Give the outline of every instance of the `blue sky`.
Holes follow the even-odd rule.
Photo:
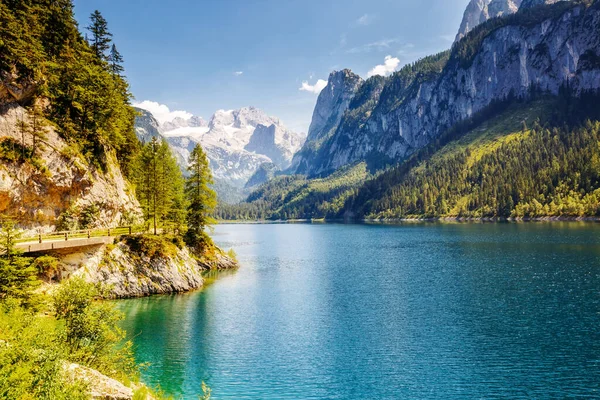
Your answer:
[[[307,131],[317,96],[319,79],[326,81],[330,71],[349,68],[365,78],[378,65],[374,72],[386,73],[407,63],[450,47],[468,0],[172,0],[75,0],[75,12],[81,27],[87,26],[90,12],[98,8],[106,18],[118,48],[125,58],[127,76],[137,101],[150,100],[168,106],[170,110],[183,110],[208,118],[218,109],[231,109],[252,105],[280,118],[292,129]]]

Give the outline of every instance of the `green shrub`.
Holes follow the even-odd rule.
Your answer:
[[[102,289],[95,285],[87,283],[81,278],[72,278],[61,285],[52,298],[57,320],[63,324],[59,327],[58,338],[68,351],[69,360],[95,369],[108,376],[122,380],[137,376],[138,371],[134,360],[131,342],[122,343],[125,338],[125,332],[118,326],[125,316],[116,309],[112,303],[94,300],[104,294]]]
[[[44,255],[35,259],[33,263],[33,267],[37,270],[39,274],[49,279],[53,279],[60,270],[60,261],[56,258],[48,255]]]
[[[37,316],[18,307],[2,307],[0,309],[0,397],[4,399],[38,399],[75,400],[88,398],[85,385],[80,382],[69,382],[63,377],[62,364],[67,355],[64,350],[56,341],[56,331],[52,320],[46,317]]]
[[[138,235],[124,236],[123,241],[130,249],[140,257],[146,257],[151,259],[151,260],[159,258],[175,257],[179,250],[178,246],[175,244],[176,238],[172,236],[156,236],[147,234],[145,235]]]

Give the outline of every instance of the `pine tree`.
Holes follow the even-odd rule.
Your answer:
[[[108,59],[113,76],[122,76],[124,71],[124,67],[122,65],[124,60],[122,56],[117,49],[115,44],[113,42]]]
[[[166,230],[170,225],[179,230],[184,218],[183,214],[185,209],[183,185],[183,177],[175,159],[166,141],[159,142],[155,136],[150,142],[144,146],[136,161],[136,166],[135,180],[137,187],[138,198],[144,211],[145,220],[152,224],[154,234],[158,234],[159,226]]]
[[[29,132],[32,137],[32,154],[34,157],[39,146],[40,141],[46,140],[47,127],[46,127],[44,115],[43,111],[40,105],[35,102],[30,108],[29,106],[29,111],[31,122],[29,125]]]
[[[188,229],[186,236],[186,241],[189,246],[197,248],[204,243],[204,231],[208,225],[213,222],[211,216],[217,203],[216,194],[209,186],[214,183],[211,172],[208,159],[200,144],[197,144],[190,156],[188,170],[191,176],[187,179],[185,191],[188,203],[187,223]]]
[[[16,242],[20,236],[13,221],[9,219],[3,221],[0,233],[0,300],[9,297],[23,300],[27,300],[32,296],[31,291],[39,285],[36,268],[32,266],[31,259],[27,258],[21,257],[21,253],[16,247]]]
[[[107,57],[106,53],[110,48],[112,34],[108,30],[107,21],[98,10],[95,10],[90,17],[91,24],[87,28],[90,32],[92,36],[91,39],[91,46],[98,59],[107,61]]]

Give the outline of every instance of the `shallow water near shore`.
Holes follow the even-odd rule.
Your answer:
[[[213,389],[213,399],[355,399],[529,397],[559,398],[600,395],[600,223],[548,223],[428,223],[388,224],[289,224],[217,225],[214,240],[225,249],[234,248],[241,264],[240,271],[221,274],[207,288],[196,293],[118,301],[127,316],[124,326],[135,343],[137,361],[150,363],[142,379],[151,386],[159,384],[168,394],[196,400],[203,380]]]

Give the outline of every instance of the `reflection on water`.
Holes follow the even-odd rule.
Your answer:
[[[159,384],[169,393],[193,399],[204,380],[212,387],[215,399],[354,399],[528,397],[600,396],[600,225],[571,223],[509,224],[410,224],[396,225],[226,225],[217,227],[216,241],[225,248],[234,248],[243,267],[238,271],[210,276],[211,285],[198,293],[121,301],[120,305],[128,316],[125,327],[134,339],[138,361],[152,363],[143,376],[149,384]]]

